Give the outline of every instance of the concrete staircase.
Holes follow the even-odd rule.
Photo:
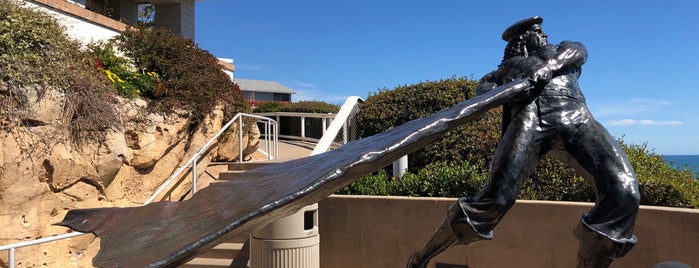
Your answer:
[[[219,268],[223,267],[236,268],[249,268],[249,235],[244,235],[235,238],[227,242],[218,245],[207,251],[180,267],[187,268]],[[241,163],[237,162],[223,163],[212,163],[205,173],[209,176],[210,183],[214,183],[222,181],[233,180],[238,175],[246,171],[266,165],[278,162],[274,160],[270,161],[245,162]],[[228,166],[224,171],[221,166]]]
[[[246,235],[221,244],[220,244],[202,254],[180,267],[189,268],[219,268],[223,267],[238,268],[249,268],[249,237]]]
[[[299,142],[286,142],[280,142],[280,155],[278,159],[274,160],[260,160],[248,162],[218,162],[210,163],[202,176],[198,178],[198,190],[212,183],[233,180],[240,174],[246,171],[267,165],[286,161],[310,155],[312,149],[314,144]],[[249,268],[249,235],[243,235],[235,238],[227,242],[218,245],[195,258],[181,267],[190,268],[218,268],[222,267],[239,268]],[[256,159],[262,159],[262,157]]]
[[[227,170],[218,172],[217,181],[222,181],[233,180],[238,175],[248,170],[258,168],[267,165],[282,162],[284,161],[270,160],[264,160],[266,161],[246,162],[231,162],[227,163]]]

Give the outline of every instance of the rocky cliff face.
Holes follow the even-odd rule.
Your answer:
[[[188,114],[184,111],[168,115],[148,114],[144,108],[148,104],[141,100],[122,100],[119,109],[124,124],[122,130],[114,130],[104,133],[104,139],[87,142],[77,145],[67,136],[62,119],[64,97],[57,91],[51,91],[39,97],[30,89],[26,89],[26,97],[32,104],[31,118],[17,118],[22,122],[32,122],[19,127],[0,129],[0,226],[0,246],[70,232],[67,228],[51,225],[60,221],[68,210],[77,208],[138,206],[143,204],[155,190],[181,166],[221,128],[223,115],[219,110],[211,113],[204,124],[193,131],[188,131]],[[91,259],[97,252],[99,243],[92,234],[79,237],[16,250],[16,264],[20,267],[46,266],[51,267],[91,267]],[[234,125],[199,162],[198,170],[202,172],[211,161],[234,161],[238,159],[238,127]],[[185,172],[185,179],[175,183],[156,199],[176,201],[187,197],[191,186],[191,174]],[[251,130],[244,138],[245,152],[249,154],[256,150],[258,133]],[[8,266],[7,252],[0,253],[0,267]]]

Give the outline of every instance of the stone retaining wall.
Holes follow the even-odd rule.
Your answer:
[[[324,199],[319,206],[321,267],[404,267],[408,256],[423,245],[429,238],[437,225],[441,223],[447,208],[456,200],[452,198],[429,198],[350,196],[335,195]],[[581,216],[591,208],[592,203],[533,201],[518,201],[494,231],[494,239],[467,246],[456,246],[437,257],[429,267],[435,267],[434,263],[458,265],[442,267],[575,267],[578,242],[572,233]],[[639,241],[636,247],[625,257],[614,262],[612,267],[652,267],[656,262],[677,261],[699,268],[699,210],[661,207],[642,206],[637,219],[636,231]]]

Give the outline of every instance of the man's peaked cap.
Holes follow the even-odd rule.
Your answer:
[[[502,35],[502,39],[505,41],[510,42],[528,30],[530,30],[533,26],[537,25],[541,25],[544,19],[538,16],[533,17],[521,20],[512,25],[505,30]]]

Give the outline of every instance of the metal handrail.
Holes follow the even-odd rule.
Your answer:
[[[357,105],[361,104],[364,100],[359,97],[355,96],[349,96],[346,100],[330,125],[316,145],[310,155],[314,155],[328,151],[334,140],[340,131],[343,130],[343,144],[349,141],[347,136],[348,120],[355,112],[357,108]]]
[[[162,184],[150,197],[143,205],[149,204],[191,164],[192,166],[192,194],[196,193],[196,184],[197,176],[196,165],[201,155],[238,119],[239,125],[239,144],[240,156],[239,161],[243,161],[242,155],[243,151],[242,141],[243,129],[243,117],[248,117],[258,119],[258,121],[264,121],[266,133],[265,137],[266,147],[271,153],[267,154],[269,159],[278,157],[278,122],[270,118],[261,116],[243,113],[238,113],[211,138],[181,167]],[[81,232],[72,232],[65,234],[59,235],[11,244],[0,246],[0,251],[8,250],[8,262],[10,268],[14,268],[14,257],[15,249],[23,247],[36,245],[74,237],[86,234]]]
[[[279,137],[284,139],[317,142],[320,140],[318,139],[306,136],[306,129],[305,125],[306,119],[312,118],[321,120],[321,124],[322,136],[324,136],[327,128],[328,122],[332,121],[336,118],[336,114],[330,113],[317,113],[295,112],[265,112],[263,113],[255,113],[256,115],[269,117],[272,118],[276,118],[277,121],[280,122],[282,117],[287,118],[300,118],[300,124],[299,128],[300,132],[300,136],[282,134],[280,129]]]

